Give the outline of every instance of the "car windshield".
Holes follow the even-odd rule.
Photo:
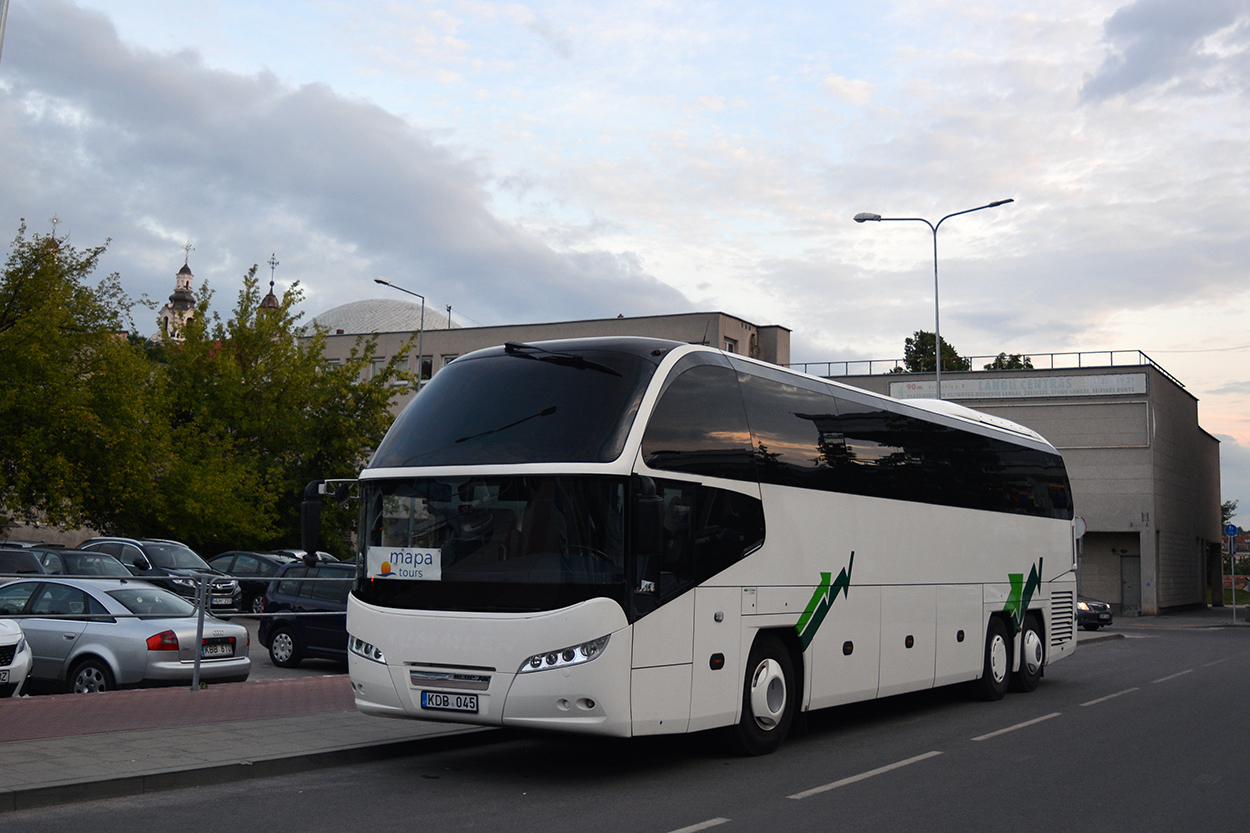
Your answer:
[[[153,587],[130,587],[109,591],[108,595],[120,603],[130,612],[146,616],[173,616],[180,617],[193,615],[195,610],[194,606],[180,597],[164,589]]]
[[[78,576],[131,577],[131,572],[115,558],[111,555],[92,553],[82,553],[60,552],[58,554],[62,561],[66,574]]]
[[[209,570],[207,563],[197,554],[189,548],[180,544],[160,543],[162,544],[145,544],[145,550],[149,558],[155,566],[170,569],[188,569]]]

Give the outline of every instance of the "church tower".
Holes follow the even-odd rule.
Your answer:
[[[159,312],[160,333],[156,336],[157,340],[181,341],[183,337],[183,329],[187,321],[194,315],[196,303],[191,287],[194,276],[189,267],[189,253],[193,248],[189,242],[185,247],[186,253],[183,267],[177,272],[175,289],[167,304],[162,307]]]

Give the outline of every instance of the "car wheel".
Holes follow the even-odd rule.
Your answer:
[[[1096,623],[1094,624],[1085,624],[1081,625],[1081,628],[1088,631],[1096,631],[1101,625]]]
[[[1000,700],[1008,690],[1011,664],[1011,646],[1006,627],[1000,618],[992,617],[988,624],[982,677],[973,683],[973,692],[980,699],[988,701]]]
[[[259,614],[263,613],[264,605],[264,599],[263,595],[258,594],[251,599],[250,606],[250,611],[255,614]]]
[[[1045,646],[1036,617],[1031,616],[1026,618],[1021,634],[1021,654],[1019,670],[1013,673],[1010,686],[1013,691],[1030,692],[1036,689],[1040,681],[1045,657]]]
[[[733,743],[740,752],[755,756],[768,754],[776,750],[788,734],[797,706],[797,689],[791,655],[782,641],[774,634],[762,633],[757,637],[749,655],[744,681],[742,715],[740,721],[732,730]]]
[[[91,693],[109,691],[115,688],[114,678],[111,671],[107,665],[98,659],[91,658],[79,662],[73,669],[68,678],[69,690],[73,693]]]
[[[302,658],[298,642],[293,632],[287,629],[282,629],[273,634],[269,648],[271,660],[275,666],[286,668],[298,666]]]

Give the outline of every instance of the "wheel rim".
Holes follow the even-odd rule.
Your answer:
[[[107,691],[107,681],[102,670],[93,666],[88,666],[79,670],[75,676],[74,683],[74,693],[90,693]]]
[[[252,599],[251,606],[251,611],[258,614],[263,612],[264,598],[258,595]]]
[[[293,641],[290,635],[283,631],[275,636],[271,645],[271,651],[276,662],[285,662],[290,660],[294,649]]]
[[[775,659],[767,658],[759,664],[752,678],[750,693],[750,701],[755,722],[762,730],[771,731],[778,726],[785,711],[787,698],[786,682],[781,665]]]
[[[1037,674],[1041,666],[1043,658],[1043,648],[1039,633],[1031,628],[1026,631],[1024,636],[1023,657],[1029,675]]]
[[[1000,683],[1006,679],[1008,671],[1008,652],[1005,639],[999,634],[994,634],[991,640],[989,654],[991,675],[996,683]]]

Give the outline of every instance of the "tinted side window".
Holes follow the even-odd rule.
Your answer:
[[[298,566],[289,568],[284,575],[284,580],[278,583],[277,593],[281,595],[298,596],[300,592],[300,586],[302,582],[291,580],[305,576],[307,572],[307,568],[302,566]]]
[[[640,586],[652,586],[659,602],[668,601],[695,584],[704,582],[743,558],[762,544],[765,532],[762,505],[759,499],[731,491],[676,481],[656,481],[657,493],[664,502],[662,549],[655,561],[639,565],[641,576]]]
[[[235,557],[233,571],[241,575],[256,575],[259,571],[260,560],[255,557],[248,555],[239,555]]]
[[[742,373],[739,377],[754,445],[756,464],[761,482],[812,488],[828,488],[822,482],[828,465],[830,434],[837,434],[828,425],[837,419],[835,400],[829,393],[800,387],[750,374]]]
[[[232,572],[232,565],[235,560],[235,556],[229,555],[224,555],[213,559],[207,563],[210,567],[221,572],[228,573]]]
[[[22,583],[0,587],[0,614],[7,615],[16,615],[21,613],[34,590],[40,585],[33,583]]]
[[[726,366],[702,364],[682,371],[680,365],[653,412],[643,439],[642,452],[647,465],[656,469],[691,473],[755,482],[751,437],[735,372]],[[696,354],[689,359],[702,359],[705,354]]]
[[[354,573],[337,569],[320,571],[320,578],[325,579],[342,579],[342,581],[322,581],[310,583],[312,587],[312,598],[316,600],[346,605]]]

